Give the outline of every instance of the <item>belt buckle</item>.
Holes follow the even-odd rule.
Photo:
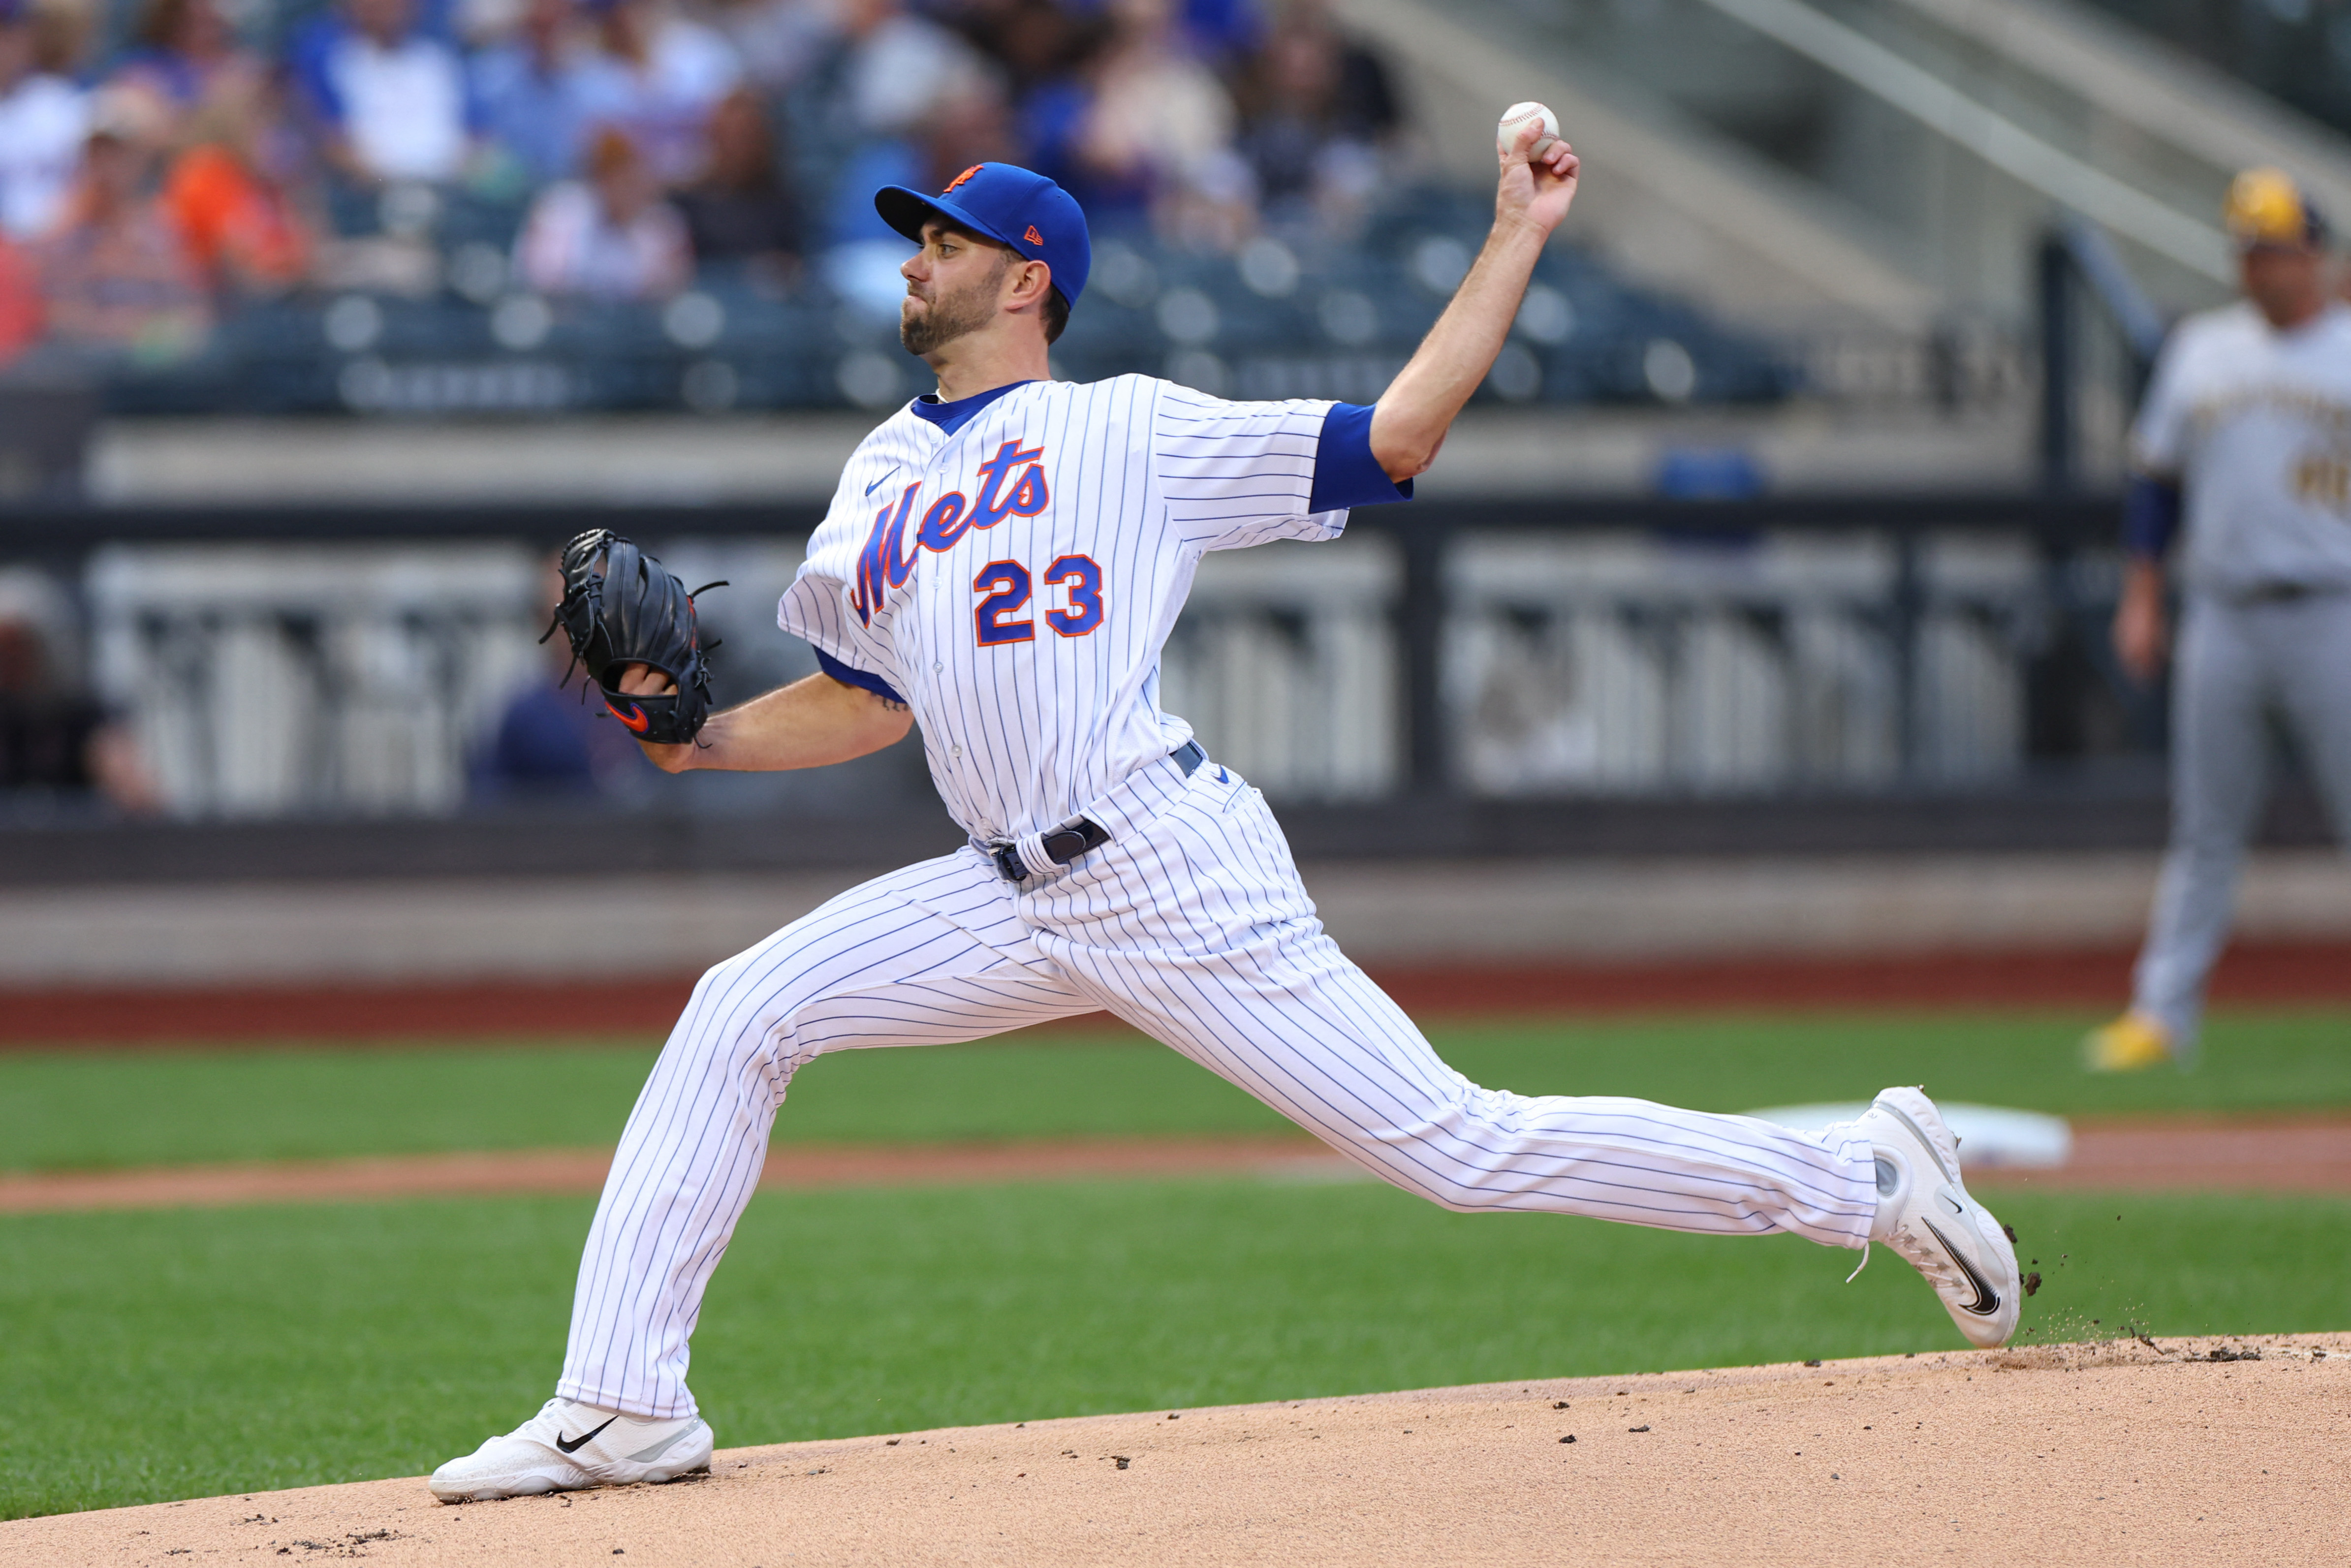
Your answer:
[[[1017,883],[1027,880],[1029,873],[1019,853],[1018,846],[1009,842],[991,846],[988,852],[999,873],[1006,880]]]

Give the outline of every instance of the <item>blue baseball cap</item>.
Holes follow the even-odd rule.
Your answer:
[[[1083,288],[1091,265],[1091,245],[1084,216],[1077,202],[1051,180],[1019,166],[986,162],[966,170],[935,197],[899,184],[882,188],[873,198],[877,212],[893,230],[919,243],[923,223],[936,217],[1002,244],[1026,258],[1048,265],[1054,287],[1072,308]]]

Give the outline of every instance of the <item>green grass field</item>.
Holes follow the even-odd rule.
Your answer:
[[[2215,1016],[2200,1071],[2095,1079],[2077,1069],[2073,1044],[2091,1017],[2062,1014],[1845,1014],[1437,1025],[1431,1035],[1449,1061],[1480,1082],[1523,1092],[1630,1094],[1722,1112],[1829,1099],[1863,1100],[1891,1082],[1923,1082],[1938,1096],[2073,1113],[2351,1106],[2351,1012],[2339,1009],[2236,1010]],[[485,1042],[413,1051],[155,1051],[0,1056],[0,1168],[43,1169],[214,1160],[611,1144],[653,1055],[647,1043],[569,1048]],[[818,1061],[797,1080],[775,1134],[784,1141],[883,1141],[1273,1130],[1283,1124],[1254,1102],[1168,1051],[1130,1036],[1105,1040],[1070,1033],[963,1047],[852,1052]]]
[[[1540,1376],[1958,1347],[1959,1339],[1921,1282],[1888,1253],[1846,1287],[1851,1257],[1790,1239],[1703,1239],[1543,1216],[1460,1218],[1380,1186],[1197,1181],[764,1195],[755,1200],[713,1290],[695,1345],[695,1386],[725,1445],[962,1423]],[[0,1517],[425,1470],[534,1410],[556,1374],[588,1200],[502,1200],[0,1219]],[[2035,1338],[2081,1338],[2134,1321],[2156,1333],[2298,1331],[2345,1326],[2340,1261],[2351,1245],[2351,1201],[2003,1196],[2002,1207],[2050,1281],[2026,1310]]]
[[[1374,1186],[1200,1180],[763,1195],[754,1201],[708,1303],[695,1347],[695,1385],[724,1443],[1479,1381],[1956,1347],[1958,1337],[1915,1275],[1888,1254],[1846,1287],[1850,1258],[1792,1240],[1707,1240],[1551,1217],[1458,1217]],[[425,1470],[533,1410],[555,1377],[589,1199],[499,1199],[0,1218],[0,1517]],[[1888,1082],[1924,1081],[1938,1095],[2075,1113],[2351,1106],[2351,1013],[2306,1009],[2226,1012],[2213,1021],[2203,1071],[2099,1081],[2073,1065],[2078,1015],[1843,1015],[1447,1025],[1436,1035],[1447,1057],[1479,1081],[1524,1091],[1631,1093],[1720,1110],[1866,1095]],[[23,1169],[611,1143],[651,1059],[644,1042],[566,1049],[488,1042],[409,1051],[180,1051],[0,1057],[0,1165]],[[2001,1194],[1998,1204],[2049,1282],[2027,1309],[2028,1341],[2096,1336],[2133,1322],[2158,1333],[2314,1331],[2351,1327],[2341,1260],[2351,1251],[2351,1200]],[[1223,1082],[1155,1046],[1060,1034],[966,1048],[853,1053],[816,1062],[794,1086],[778,1136],[826,1142],[1268,1130],[1281,1124]]]

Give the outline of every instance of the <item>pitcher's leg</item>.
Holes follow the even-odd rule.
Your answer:
[[[2268,687],[2262,661],[2237,621],[2241,612],[2210,601],[2191,601],[2183,623],[2177,663],[2172,763],[2172,830],[2146,939],[2135,973],[2133,1007],[2162,1022],[2176,1054],[2192,1053],[2200,1022],[2206,981],[2227,939],[2246,842],[2266,791],[2268,737],[2263,719]]]
[[[644,1417],[684,1416],[695,1408],[685,1383],[689,1343],[707,1283],[760,1176],[769,1129],[795,1069],[824,1051],[849,1048],[956,1042],[1093,1009],[1094,1005],[1054,975],[1010,918],[1005,888],[977,854],[967,853],[903,871],[851,891],[703,976],[627,1122],[583,1254],[559,1395],[588,1405]]]
[[[1213,967],[1096,953],[1067,960],[1120,1016],[1230,1081],[1394,1185],[1458,1211],[1549,1211],[1684,1231],[1742,1234],[1788,1230],[1830,1245],[1861,1246],[1877,1206],[1867,1137],[1802,1133],[1743,1117],[1697,1113],[1625,1097],[1528,1096],[1480,1087],[1444,1063],[1409,1018],[1321,935],[1260,970],[1244,955]]]
[[[1205,788],[1155,823],[1142,841],[1107,846],[1083,875],[1036,900],[1038,948],[1109,1009],[1236,1084],[1392,1183],[1458,1210],[1548,1210],[1688,1231],[1757,1233],[1785,1229],[1833,1245],[1862,1246],[1878,1205],[1870,1145],[1865,1135],[1804,1134],[1747,1118],[1690,1112],[1629,1099],[1525,1096],[1480,1088],[1445,1064],[1409,1019],[1320,930],[1272,817],[1252,790],[1228,800]]]

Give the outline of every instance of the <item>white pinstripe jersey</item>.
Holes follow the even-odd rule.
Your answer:
[[[1345,510],[1307,514],[1327,402],[1227,402],[1155,378],[1131,375],[1096,383],[1028,382],[997,398],[950,435],[907,407],[883,423],[858,447],[778,612],[778,624],[851,668],[882,679],[907,700],[921,728],[930,772],[952,818],[977,839],[1001,841],[1061,826],[1134,771],[1191,739],[1190,727],[1158,704],[1160,654],[1204,553],[1282,538],[1331,539],[1345,527]]]

